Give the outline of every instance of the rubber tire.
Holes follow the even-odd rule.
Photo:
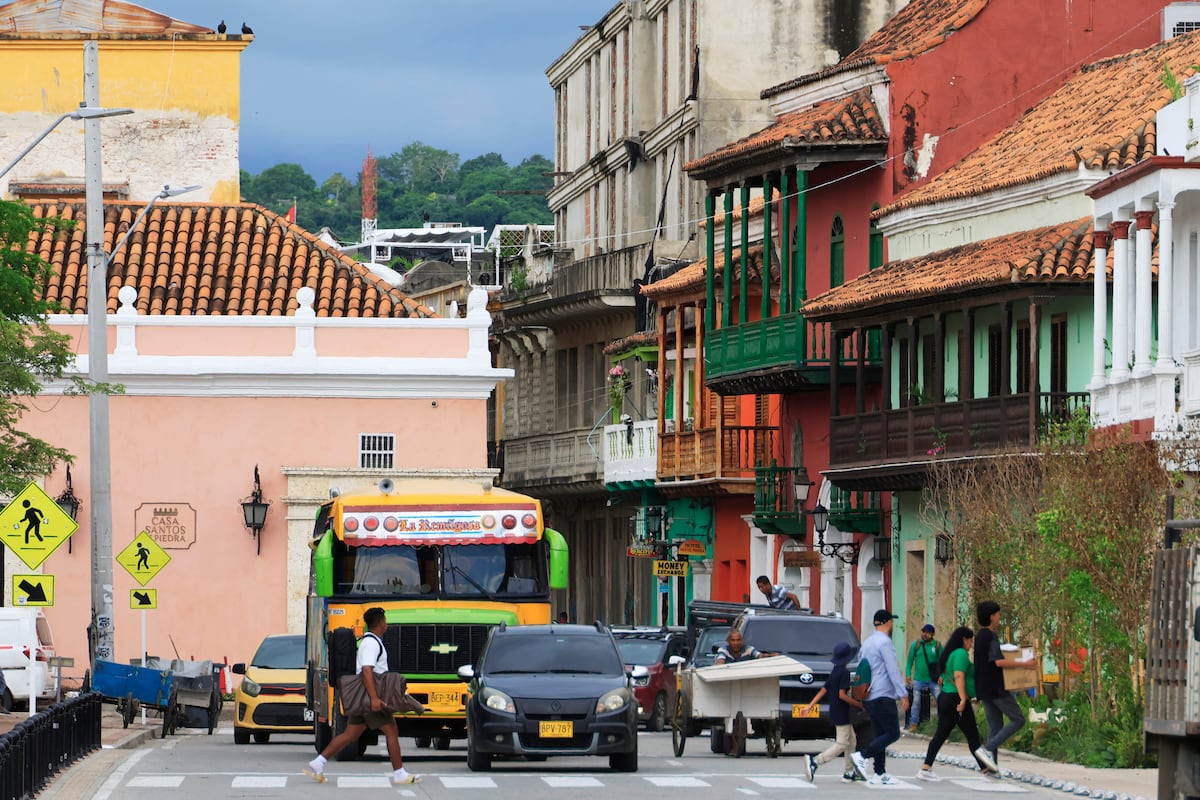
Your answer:
[[[655,698],[650,715],[647,721],[647,730],[654,732],[660,732],[664,730],[668,722],[666,702],[666,693],[660,692]]]
[[[215,689],[213,693],[210,697],[210,702],[208,710],[207,725],[207,731],[208,735],[212,735],[217,726],[220,714],[221,708],[223,704],[220,696]]]
[[[85,673],[81,686],[81,693],[87,693],[91,691],[91,681],[90,668],[84,671]],[[11,708],[6,708],[6,710],[11,710]]]
[[[260,744],[267,744],[270,740],[271,732],[257,732],[253,733],[253,742]]]
[[[451,741],[451,736],[439,736],[433,741],[434,749],[438,751],[447,751],[450,749]]]
[[[677,695],[677,700],[671,724],[673,750],[676,757],[682,757],[689,732],[689,721],[686,715],[686,695],[681,690]]]
[[[132,693],[127,693],[122,703],[122,719],[124,728],[128,728],[134,717],[134,703]]]
[[[467,756],[466,761],[469,770],[473,772],[481,772],[490,771],[492,766],[492,758],[490,754],[477,752],[473,746],[470,736],[468,736],[467,747]]]
[[[780,756],[782,748],[781,730],[782,726],[777,720],[768,723],[765,734],[767,753],[768,757],[773,758]]]
[[[633,751],[628,753],[619,753],[610,755],[609,760],[610,768],[616,771],[623,772],[638,772],[638,752],[635,742],[635,747]]]
[[[6,712],[11,712],[14,705],[14,699],[11,691],[6,688],[0,698],[0,707]]]
[[[332,731],[328,723],[318,722],[314,722],[314,748],[317,754],[322,753],[332,740],[333,736]]]
[[[177,722],[177,717],[179,708],[176,689],[172,687],[165,707],[163,711],[162,738],[175,733]]]
[[[428,736],[419,736],[414,738],[415,746],[420,749],[426,749],[431,747],[432,743],[432,737]]]
[[[736,758],[740,758],[746,754],[746,741],[748,737],[748,728],[747,719],[740,710],[736,715],[733,722],[733,733],[728,742],[729,748],[728,754]]]
[[[728,738],[723,724],[711,727],[710,737],[710,751],[715,754],[725,754],[727,751],[726,739]]]
[[[249,745],[251,738],[251,732],[247,729],[235,726],[234,731],[234,743],[238,745]]]

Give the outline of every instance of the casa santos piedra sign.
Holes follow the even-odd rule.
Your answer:
[[[196,511],[187,503],[170,502],[142,503],[135,511],[135,529],[144,532],[157,544],[164,549],[189,549],[196,540]]]

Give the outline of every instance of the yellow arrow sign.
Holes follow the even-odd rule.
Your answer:
[[[133,609],[154,609],[158,608],[157,599],[157,589],[142,588],[144,589],[133,589],[130,593],[130,607]]]
[[[164,549],[143,530],[116,557],[117,562],[129,572],[140,585],[146,586],[171,559]]]
[[[35,483],[31,482],[0,512],[0,539],[29,569],[37,568],[51,553],[71,536],[78,527],[77,523],[55,503],[53,499]]]
[[[54,576],[42,574],[32,575],[13,575],[12,580],[12,596],[14,604],[18,606],[54,606]]]

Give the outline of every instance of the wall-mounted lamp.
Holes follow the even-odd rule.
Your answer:
[[[665,513],[665,509],[661,506],[649,506],[644,509],[644,520],[646,539],[649,541],[657,541],[662,538],[664,525]]]
[[[827,557],[835,557],[849,565],[857,565],[861,545],[855,542],[833,543],[827,543],[824,538],[824,534],[828,530],[829,518],[829,510],[819,503],[809,512],[813,519],[814,530],[817,535],[817,542],[816,549],[823,555]],[[799,493],[799,482],[796,487]]]
[[[265,521],[270,502],[263,502],[258,465],[254,469],[254,487],[250,496],[241,502],[246,527],[251,531],[256,540],[256,553],[261,555],[261,531],[265,525]]]
[[[802,514],[804,513],[809,495],[814,484],[814,482],[809,478],[806,467],[801,466],[799,470],[794,473],[794,495],[796,503],[796,510]],[[827,513],[826,515],[826,525],[827,523]]]
[[[69,463],[66,467],[66,487],[60,495],[55,498],[55,502],[65,514],[67,514],[74,521],[77,517],[78,512],[82,505],[80,499],[74,495]],[[72,552],[72,537],[68,537],[68,553]]]
[[[952,557],[952,539],[950,535],[944,533],[939,535],[935,539],[934,556],[936,561],[944,567]]]
[[[892,541],[890,537],[877,537],[874,542],[874,556],[875,560],[882,564],[889,564],[892,560]]]

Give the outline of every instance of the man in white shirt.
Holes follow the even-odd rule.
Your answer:
[[[395,719],[392,711],[384,708],[377,689],[375,677],[388,672],[388,661],[382,638],[388,627],[385,610],[380,607],[372,607],[363,614],[363,621],[366,631],[357,648],[356,673],[362,676],[362,682],[371,701],[371,711],[363,715],[350,715],[347,719],[347,726],[303,771],[319,782],[325,782],[324,769],[327,759],[358,740],[368,727],[383,732],[393,771],[392,784],[407,784],[420,782],[420,777],[407,772],[404,767]]]
[[[874,737],[867,745],[851,756],[857,773],[871,785],[892,785],[897,782],[885,769],[886,747],[900,738],[900,718],[896,701],[901,701],[904,711],[909,708],[907,688],[899,666],[895,648],[891,635],[896,615],[882,609],[874,613],[873,622],[876,631],[862,644],[860,657],[868,661],[872,677],[865,707],[870,718]],[[873,774],[868,775],[868,760],[874,760]]]

